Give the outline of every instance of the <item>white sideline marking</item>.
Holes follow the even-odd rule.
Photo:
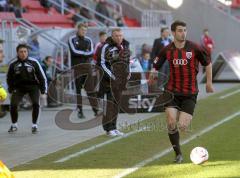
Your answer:
[[[99,144],[91,146],[91,147],[84,149],[80,151],[67,156],[60,159],[56,161],[53,162],[58,163],[59,163],[67,161],[73,158],[78,157],[78,156],[86,153],[90,151],[92,151],[98,148],[102,147],[106,145],[114,142],[119,140],[130,136],[139,132],[143,131],[148,128],[147,127],[143,127],[143,128],[127,133],[122,136],[116,137],[110,140],[108,140]]]
[[[219,97],[219,99],[224,99],[231,96],[240,92],[240,89],[237,90],[232,92],[225,95]]]
[[[172,151],[172,148],[169,148],[157,154],[150,158],[140,162],[132,167],[131,168],[127,168],[126,170],[115,176],[112,178],[121,178],[130,174],[136,171],[144,166],[149,163],[166,155],[171,151]],[[208,132],[222,124],[226,122],[231,120],[237,116],[240,115],[240,111],[239,111],[225,118],[220,121],[215,123],[216,124],[211,125],[204,129],[193,135],[189,138],[180,143],[182,144],[181,145],[187,144],[187,143]]]

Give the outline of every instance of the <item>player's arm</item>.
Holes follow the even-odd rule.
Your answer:
[[[85,51],[83,55],[88,58],[95,56],[94,55],[94,46],[92,40],[90,38],[86,37],[89,41],[88,50],[86,53]]]
[[[159,70],[162,66],[164,63],[166,59],[166,48],[163,48],[160,52],[153,60],[153,68],[157,70]]]
[[[153,68],[151,70],[151,74],[150,72],[149,79],[150,81],[153,80],[151,81],[155,80],[156,74],[157,71],[160,70],[160,69],[164,63],[166,59],[166,55],[165,48],[163,48],[158,55],[159,56],[156,56],[153,60]]]
[[[8,89],[9,93],[12,93],[14,82],[13,84],[14,80],[13,78],[15,77],[13,76],[14,74],[13,64],[10,64],[7,74],[7,81]]]
[[[215,91],[214,90],[212,82],[212,66],[210,54],[206,52],[207,51],[200,47],[198,47],[197,57],[200,62],[202,66],[206,66],[206,80],[207,78],[206,87],[206,91],[207,93],[211,93]]]
[[[40,85],[40,88],[41,94],[46,94],[47,92],[47,79],[45,74],[39,62],[37,60],[35,66],[36,75]]]
[[[214,90],[212,82],[212,65],[210,62],[206,67],[206,81],[207,79],[206,86],[206,91],[207,93],[211,93],[215,91]]]
[[[116,78],[113,73],[111,69],[108,64],[109,63],[108,58],[111,57],[107,54],[109,54],[108,46],[110,45],[106,44],[105,44],[101,50],[101,66],[103,70],[107,77],[108,76],[110,79],[111,77],[114,81]]]
[[[151,53],[151,57],[152,59],[156,57],[157,53],[156,55],[157,51],[156,53],[157,49],[157,39],[155,39],[153,45],[152,52]]]

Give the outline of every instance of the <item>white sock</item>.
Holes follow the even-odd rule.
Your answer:
[[[18,127],[17,123],[12,123],[13,128],[14,127]]]
[[[38,125],[36,124],[32,124],[32,127],[38,128]]]

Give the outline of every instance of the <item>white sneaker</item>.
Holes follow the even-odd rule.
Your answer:
[[[119,136],[123,136],[124,134],[125,133],[121,132],[120,131],[116,129],[115,131],[114,129],[115,134],[117,134]]]
[[[108,136],[113,137],[117,136],[116,132],[114,131],[116,130],[110,130],[112,131],[108,131],[107,134]]]

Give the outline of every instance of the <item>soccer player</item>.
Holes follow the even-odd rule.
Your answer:
[[[18,128],[17,124],[18,118],[18,105],[21,100],[25,94],[28,94],[31,100],[33,109],[32,114],[32,133],[34,134],[38,132],[38,126],[37,124],[39,112],[39,100],[40,94],[47,94],[47,82],[46,77],[43,70],[41,66],[37,60],[28,56],[28,51],[29,47],[25,44],[19,44],[16,49],[17,49],[17,57],[10,65],[8,70],[7,77],[8,91],[12,94],[10,104],[10,112],[11,116],[12,124],[8,132],[11,133],[15,132]]]
[[[108,136],[112,137],[117,136],[121,136],[124,134],[117,129],[117,118],[119,110],[120,100],[122,96],[122,92],[126,87],[127,82],[130,76],[130,68],[129,70],[130,59],[129,42],[123,38],[123,33],[120,28],[112,29],[112,33],[111,37],[107,38],[106,42],[101,50],[101,67],[104,72],[103,79],[101,80],[99,93],[101,92],[100,96],[106,93],[107,97],[107,100],[112,102],[107,102],[106,107],[106,111],[103,116],[103,128],[106,132]]]
[[[169,79],[165,87],[165,91],[173,93],[174,99],[165,105],[165,110],[167,118],[167,125],[169,138],[174,150],[176,154],[175,162],[180,164],[183,160],[182,153],[180,148],[179,139],[179,133],[178,128],[181,130],[182,131],[186,131],[192,119],[197,98],[198,92],[198,87],[197,78],[199,61],[203,66],[206,66],[206,73],[207,77],[206,88],[206,92],[210,93],[214,91],[212,83],[212,66],[210,57],[207,52],[196,44],[186,39],[187,30],[185,22],[181,21],[176,21],[171,25],[171,29],[174,39],[174,41],[160,51],[158,55],[154,60],[154,66],[156,70],[160,69],[165,61],[168,61],[170,68],[170,74]],[[178,126],[177,128],[177,120],[178,122]]]
[[[84,119],[85,117],[82,110],[82,101],[81,90],[83,86],[86,91],[89,98],[89,101],[92,107],[92,109],[96,117],[98,110],[96,109],[97,105],[96,94],[94,87],[94,82],[92,74],[93,73],[93,69],[91,64],[93,55],[94,53],[93,44],[92,40],[88,37],[86,36],[87,30],[88,28],[86,24],[82,23],[80,23],[77,28],[77,33],[69,38],[69,46],[71,54],[71,63],[74,68],[75,84],[77,96],[77,100],[78,114],[79,119]]]

